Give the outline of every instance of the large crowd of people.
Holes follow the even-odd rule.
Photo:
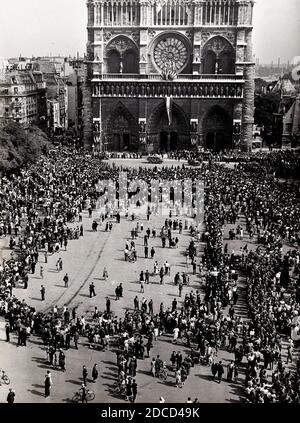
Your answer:
[[[277,178],[294,178],[299,165],[299,156],[294,152],[275,152],[254,156],[253,160],[236,164],[233,168],[222,165],[211,156],[208,163],[202,161],[201,167],[190,167],[179,163],[171,167],[131,168],[111,166],[99,158],[59,149],[35,164],[0,179],[0,236],[8,238],[12,258],[3,261],[0,267],[0,313],[6,320],[6,336],[9,343],[11,333],[17,333],[19,345],[26,346],[26,339],[31,335],[40,336],[47,347],[47,360],[50,367],[56,362],[63,370],[67,368],[64,351],[72,346],[76,349],[84,337],[90,347],[117,352],[118,383],[117,390],[122,397],[135,401],[137,394],[136,374],[139,360],[149,359],[149,375],[163,378],[168,367],[174,373],[176,386],[182,388],[195,365],[211,366],[212,379],[224,380],[224,364],[219,358],[220,350],[226,349],[231,356],[225,380],[229,383],[244,384],[244,393],[249,401],[258,403],[279,402],[299,402],[300,386],[300,363],[297,353],[300,337],[300,293],[299,264],[300,229],[299,186],[281,181]],[[191,272],[199,277],[199,289],[189,289],[188,274],[175,274],[174,281],[181,297],[183,283],[187,287],[180,303],[175,297],[171,304],[161,301],[158,314],[153,312],[153,303],[144,299],[134,303],[134,310],[127,310],[123,316],[111,311],[109,299],[106,304],[106,310],[95,310],[91,319],[77,314],[76,307],[60,309],[55,306],[48,312],[38,312],[31,305],[17,299],[14,289],[28,289],[29,273],[35,274],[40,256],[47,262],[47,256],[64,248],[84,235],[82,224],[82,212],[87,209],[90,217],[102,194],[97,187],[99,180],[117,180],[120,170],[127,172],[129,181],[141,179],[148,183],[154,179],[166,180],[205,179],[204,221],[202,225],[175,214],[164,221],[160,232],[156,234],[150,223],[148,235],[139,228],[133,232],[132,241],[125,245],[124,260],[136,260],[134,237],[144,236],[145,258],[150,236],[160,236],[170,248],[178,246],[178,235],[184,230],[189,232],[191,239],[188,251]],[[173,344],[182,343],[190,350],[183,355],[174,352],[171,357],[150,357],[153,346],[164,335],[173,336]],[[240,283],[246,286],[245,298],[246,312],[242,316],[237,306],[241,294]],[[159,275],[161,283],[170,272],[169,265],[157,266],[153,271]],[[116,210],[106,208],[100,219],[106,221],[108,229]],[[230,248],[230,240],[237,238],[243,241],[240,252]],[[147,280],[143,274],[140,279],[142,293]],[[182,152],[173,158],[190,158]],[[200,254],[199,249],[200,242],[204,243],[204,252]],[[117,299],[123,296],[118,286]],[[293,368],[288,367],[290,362],[298,364]],[[227,225],[232,226],[227,236]]]

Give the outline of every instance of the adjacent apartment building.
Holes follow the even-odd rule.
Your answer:
[[[34,123],[40,126],[45,125],[47,120],[46,93],[46,85],[41,72],[28,69],[12,69],[8,67],[2,74],[0,81],[0,119],[13,119],[23,124],[28,125]]]

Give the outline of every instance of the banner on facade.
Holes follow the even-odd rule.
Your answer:
[[[173,100],[172,96],[166,96],[166,107],[168,119],[169,126],[173,125],[172,124],[172,104]]]

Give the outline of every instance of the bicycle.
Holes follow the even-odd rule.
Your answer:
[[[120,382],[116,382],[113,387],[113,393],[121,397],[126,397],[126,386],[121,384]]]
[[[162,380],[167,380],[168,376],[167,370],[165,368],[161,368],[158,373],[158,378]]]
[[[72,399],[73,402],[77,403],[82,402],[82,392],[80,389],[79,391],[75,393]],[[86,400],[89,401],[93,401],[95,398],[95,393],[91,390],[88,389],[86,393]]]
[[[8,385],[10,384],[10,380],[8,376],[6,374],[4,370],[1,370],[1,374],[2,372],[0,379],[0,387],[3,382],[5,384]]]

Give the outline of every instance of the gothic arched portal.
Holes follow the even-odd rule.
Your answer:
[[[149,120],[147,127],[147,131],[151,142],[155,151],[172,151],[178,149],[190,148],[190,131],[188,118],[182,109],[175,103],[172,104],[172,113],[168,117],[166,105],[165,103],[161,103],[153,112]]]
[[[202,128],[204,136],[204,144],[205,148],[218,152],[232,147],[232,121],[226,110],[219,106],[215,106],[211,108],[203,119]]]
[[[107,147],[108,151],[135,151],[138,147],[138,125],[132,114],[129,111],[120,101],[119,103],[113,111],[107,121],[106,129]]]

